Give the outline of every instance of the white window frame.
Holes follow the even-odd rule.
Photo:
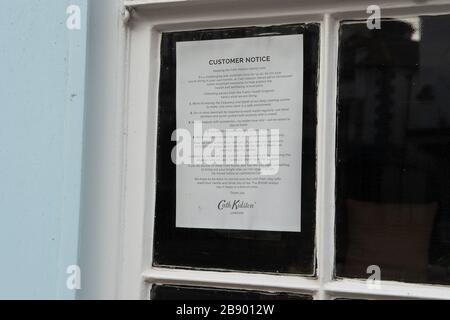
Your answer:
[[[120,128],[121,136],[115,138],[107,148],[119,150],[121,156],[115,158],[120,162],[114,172],[119,175],[116,190],[102,194],[119,195],[116,224],[111,223],[112,213],[103,212],[95,223],[107,223],[112,235],[105,236],[103,246],[85,248],[81,258],[87,257],[106,249],[112,251],[114,258],[103,257],[96,262],[104,266],[115,263],[114,272],[98,283],[104,286],[113,281],[106,293],[98,293],[100,297],[134,298],[149,299],[151,284],[185,285],[218,288],[248,289],[275,292],[287,292],[308,294],[316,299],[353,298],[405,298],[450,299],[450,286],[404,283],[393,281],[381,281],[381,289],[370,289],[364,279],[334,279],[335,249],[335,165],[337,58],[339,21],[349,19],[367,19],[366,7],[370,4],[355,0],[345,2],[326,0],[285,1],[253,0],[244,2],[221,0],[152,0],[127,0],[120,3],[128,10],[123,12],[125,25],[117,28],[117,44],[106,47],[120,49],[110,64],[116,66],[117,81],[106,85],[111,89],[116,88],[114,95],[117,105],[116,118],[107,120],[115,123],[113,129]],[[160,68],[159,56],[161,32],[212,28],[297,23],[320,22],[320,66],[318,94],[316,227],[316,253],[317,277],[243,272],[228,272],[175,268],[152,268],[154,215],[156,182],[156,162],[159,72]],[[411,1],[399,0],[380,0],[374,2],[382,8],[382,17],[406,17],[422,14],[441,14],[450,13],[450,1],[429,1],[425,4],[415,4]],[[106,199],[90,200],[83,207],[104,210],[98,202]],[[102,93],[87,93],[93,107]],[[90,42],[99,50],[98,36]],[[90,153],[106,152],[88,146]],[[98,275],[101,271],[90,271],[90,278]],[[86,217],[86,223],[93,222],[93,218]],[[113,188],[103,183],[102,188]],[[91,188],[89,192],[99,192]],[[127,19],[128,11],[132,18]],[[89,294],[81,295],[85,299]]]

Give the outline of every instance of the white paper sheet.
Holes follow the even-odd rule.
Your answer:
[[[279,151],[280,155],[278,174],[264,176],[253,167],[247,165],[209,165],[205,164],[189,165],[177,165],[176,176],[176,227],[188,228],[280,231],[301,232],[301,169],[302,135],[303,67],[303,35],[285,35],[234,39],[177,42],[177,83],[176,98],[177,128],[186,128],[194,135],[194,121],[202,121],[202,133],[212,128],[223,131],[225,143],[225,129],[279,129],[280,137]]]

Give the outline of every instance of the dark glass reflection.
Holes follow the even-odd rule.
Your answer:
[[[160,78],[157,171],[154,264],[158,266],[184,266],[200,268],[213,268],[267,272],[296,273],[310,275],[315,274],[314,246],[315,242],[316,154],[317,96],[317,81],[319,46],[319,24],[296,24],[261,27],[252,27],[163,33],[161,45],[161,74]],[[171,159],[171,151],[175,144],[171,139],[172,133],[176,128],[176,42],[186,41],[252,37],[288,34],[304,34],[304,74],[302,164],[302,180],[301,209],[302,229],[301,233],[289,232],[247,231],[175,228],[176,214],[176,168]]]
[[[154,300],[230,300],[312,300],[311,296],[287,293],[271,293],[256,291],[221,289],[206,288],[185,286],[159,285],[153,285],[151,291],[151,299]]]
[[[338,276],[367,278],[366,268],[371,265],[378,265],[381,269],[381,279],[450,284],[450,65],[450,16],[424,16],[405,20],[382,20],[381,30],[368,30],[364,22],[349,22],[341,24],[339,59],[337,175],[337,267],[336,272]]]

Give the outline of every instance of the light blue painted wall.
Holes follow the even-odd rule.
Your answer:
[[[74,298],[76,292],[66,289],[66,267],[77,262],[83,116],[86,37],[86,0],[15,0],[0,2],[0,298],[24,298],[29,299],[60,298],[69,299]],[[79,5],[82,10],[82,29],[70,31],[66,27],[66,9],[71,4]]]

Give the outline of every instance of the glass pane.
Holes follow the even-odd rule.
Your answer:
[[[338,109],[337,182],[337,206],[336,210],[337,236],[337,265],[336,272],[338,276],[368,278],[367,269],[370,265],[380,266],[381,280],[450,284],[450,49],[448,37],[450,30],[450,16],[422,16],[408,19],[383,20],[379,30],[368,30],[365,22],[343,22],[340,32]]]
[[[287,293],[272,293],[256,291],[221,289],[184,286],[160,285],[153,285],[151,291],[151,299],[154,300],[312,300],[312,296]]]
[[[162,33],[161,52],[161,68],[159,102],[159,119],[157,165],[157,188],[154,253],[154,266],[179,266],[269,272],[296,273],[311,275],[315,273],[314,249],[316,180],[316,112],[319,41],[319,24],[297,24],[293,25],[206,30],[166,33]],[[258,37],[263,36],[302,34],[304,47],[302,159],[301,190],[301,232],[250,231],[240,230],[176,228],[176,168],[171,159],[171,152],[176,143],[170,140],[172,133],[176,128],[176,53],[177,43],[185,41]]]

